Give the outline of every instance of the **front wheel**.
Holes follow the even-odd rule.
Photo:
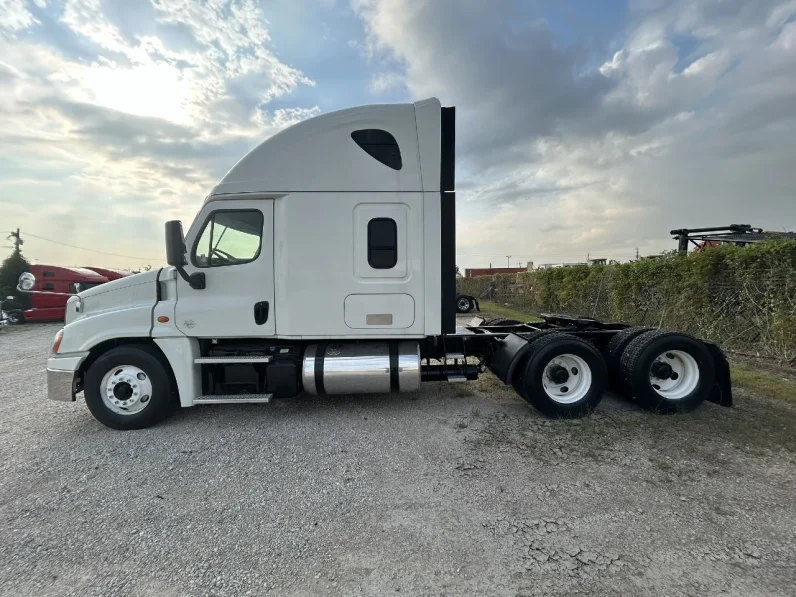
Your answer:
[[[86,403],[93,416],[106,426],[120,430],[142,429],[163,420],[173,408],[171,377],[159,353],[152,347],[144,345],[130,345],[115,348],[102,355],[89,367],[84,380],[84,394]]]
[[[589,414],[601,400],[606,386],[607,376],[605,364],[601,355],[592,345],[577,337],[561,333],[548,333],[532,341],[529,350],[531,355],[513,382],[515,388],[523,398],[543,413],[551,417],[576,418]]]
[[[24,322],[24,317],[21,311],[9,311],[7,314],[7,319],[10,324],[20,324]]]

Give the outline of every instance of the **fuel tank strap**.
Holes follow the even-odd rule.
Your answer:
[[[390,387],[392,392],[399,392],[399,356],[398,341],[392,339],[389,343],[389,355],[390,377]]]
[[[316,350],[314,362],[314,371],[315,383],[317,395],[323,396],[326,395],[324,384],[324,360],[328,344],[328,342],[321,342],[318,346]]]

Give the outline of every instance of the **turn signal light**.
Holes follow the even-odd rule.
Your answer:
[[[157,317],[157,321],[161,323],[165,323],[169,322],[169,317],[164,315],[162,315]]]
[[[59,349],[63,338],[64,330],[62,327],[57,333],[54,339],[52,349],[52,353],[57,353]]]

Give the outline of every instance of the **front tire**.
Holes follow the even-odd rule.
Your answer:
[[[19,311],[9,311],[7,314],[7,319],[10,324],[22,324],[24,321],[24,315]]]
[[[523,398],[544,414],[551,417],[566,418],[578,418],[589,414],[602,399],[606,386],[607,376],[605,364],[602,357],[595,347],[583,340],[572,335],[560,333],[548,333],[531,342],[530,356],[513,381],[513,385]]]
[[[100,356],[89,368],[85,375],[84,392],[86,404],[94,417],[108,427],[119,430],[141,429],[157,423],[169,416],[173,406],[172,379],[162,357],[155,348],[143,344],[117,347]]]
[[[644,409],[662,413],[686,412],[694,409],[710,396],[715,380],[715,364],[707,347],[698,340],[688,335],[674,332],[650,331],[640,335],[629,344],[621,359],[621,373],[625,395],[635,401]]]

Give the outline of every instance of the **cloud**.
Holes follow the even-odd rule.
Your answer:
[[[369,91],[374,94],[382,94],[400,87],[403,85],[403,78],[401,74],[397,72],[383,72],[377,74],[372,78],[368,87]]]
[[[35,8],[48,10],[47,19],[35,17],[34,3],[12,0],[0,0],[0,128],[0,146],[15,148],[0,164],[0,179],[4,181],[3,212],[33,233],[44,226],[38,202],[23,199],[34,194],[57,201],[59,224],[52,227],[62,235],[96,234],[79,215],[89,205],[100,206],[106,219],[140,217],[149,224],[141,244],[143,254],[160,254],[163,217],[191,218],[201,200],[219,177],[253,146],[283,128],[320,112],[318,105],[287,107],[284,100],[299,87],[311,88],[316,82],[278,58],[272,49],[269,26],[257,4],[251,0],[200,3],[189,0],[134,0],[111,7],[97,0],[65,0],[61,12],[39,0]],[[60,197],[55,199],[54,172],[60,181]],[[110,235],[107,242],[119,242]]]
[[[27,9],[24,0],[0,0],[0,31],[12,35],[33,25],[38,22]]]
[[[630,258],[638,245],[644,253],[673,247],[667,233],[675,227],[745,223],[772,228],[796,226],[796,174],[788,162],[796,152],[796,22],[796,2],[727,0],[631,1],[625,30],[617,31],[613,48],[563,42],[547,21],[520,13],[511,3],[471,2],[464,6],[452,0],[352,0],[352,6],[363,22],[369,53],[397,61],[403,82],[413,100],[436,94],[446,105],[456,105],[459,178],[458,244],[465,261],[481,264],[508,253],[531,259],[538,256],[585,254]]]

